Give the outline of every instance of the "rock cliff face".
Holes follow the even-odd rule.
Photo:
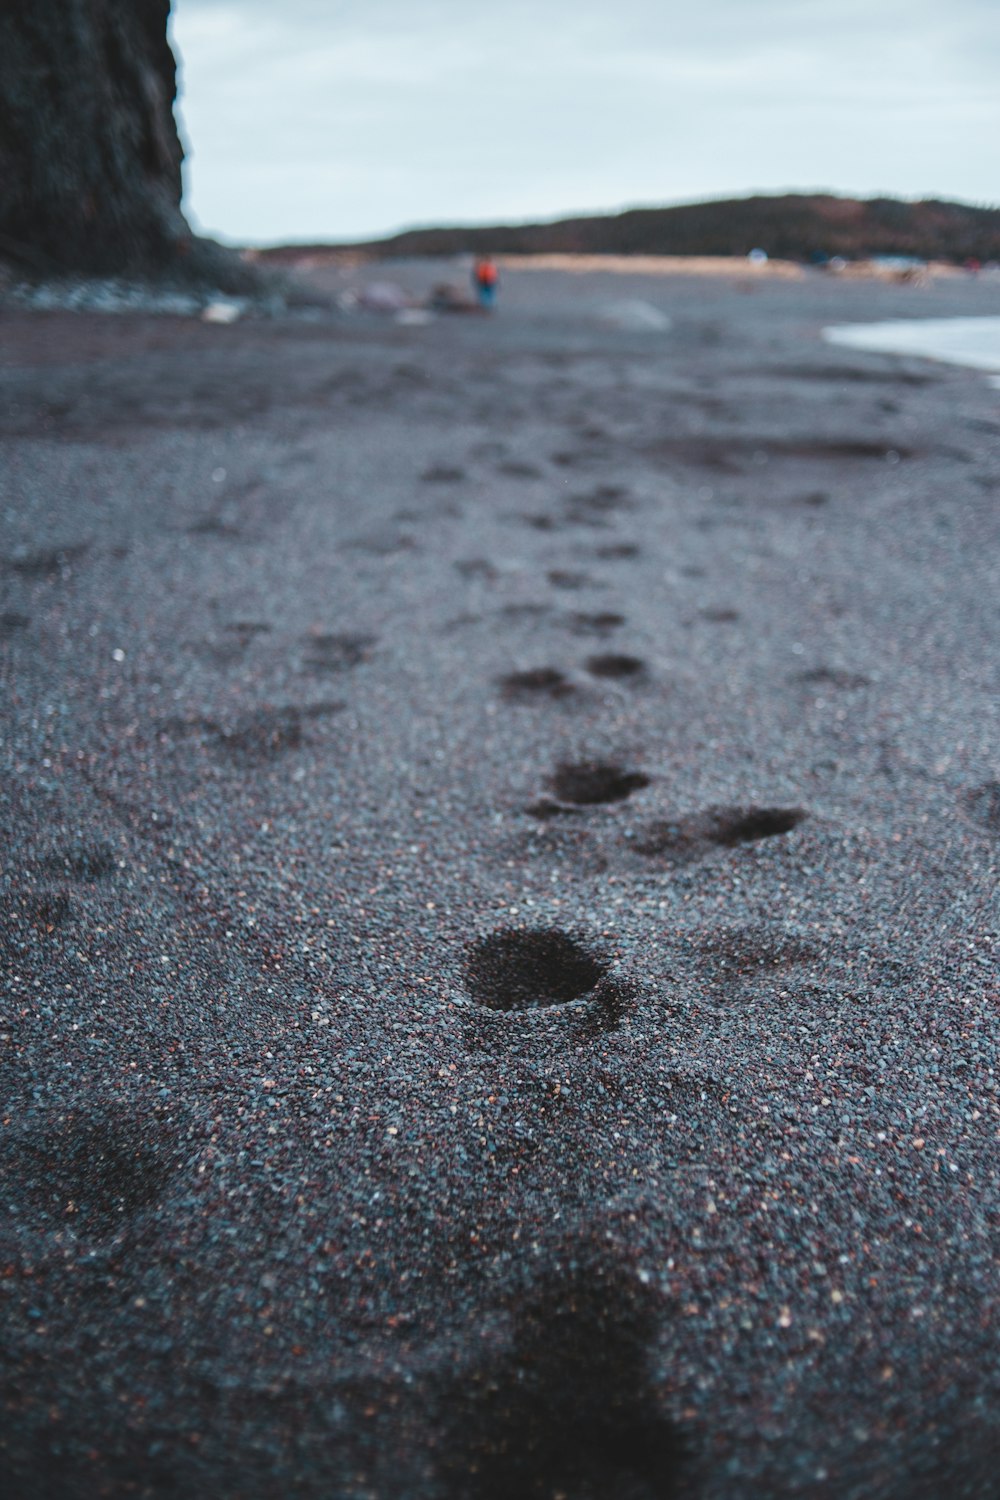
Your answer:
[[[166,37],[170,0],[27,0],[0,6],[0,251],[40,271],[116,272],[146,270],[182,263],[191,250],[191,234],[180,210],[182,150],[171,108],[176,94],[175,61]]]

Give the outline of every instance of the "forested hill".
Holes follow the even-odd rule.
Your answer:
[[[835,255],[856,259],[880,255],[902,255],[955,262],[1000,260],[1000,210],[943,201],[905,202],[889,198],[862,200],[825,195],[756,196],[666,208],[636,209],[614,215],[578,217],[544,224],[425,228],[410,230],[380,241],[351,246],[381,257],[444,256],[467,251],[515,254],[558,253],[741,256],[757,246],[772,256],[805,262]],[[278,260],[288,251],[283,248],[269,252]],[[296,253],[328,247],[295,247]]]

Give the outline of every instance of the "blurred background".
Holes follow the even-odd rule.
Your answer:
[[[438,0],[415,7],[400,0],[283,0],[175,0],[171,36],[180,64],[180,121],[187,151],[185,212],[198,228],[234,242],[361,239],[417,224],[518,220],[787,190],[996,201],[995,143],[1000,133],[1000,7],[979,0],[713,0],[697,8],[655,0],[507,0],[502,6]]]

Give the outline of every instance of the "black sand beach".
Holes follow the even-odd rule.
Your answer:
[[[409,327],[361,314],[211,326],[173,317],[1,314],[3,794],[0,1473],[10,1500],[135,1496],[602,1500],[990,1496],[999,1460],[997,883],[1000,802],[996,617],[1000,396],[974,371],[824,345],[827,322],[996,312],[995,284],[956,277],[921,289],[828,279],[650,278],[523,272],[506,276],[499,313]],[[416,265],[384,273],[423,287],[438,273]]]

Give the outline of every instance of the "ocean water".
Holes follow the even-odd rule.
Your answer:
[[[1000,317],[981,316],[888,321],[879,323],[835,325],[823,329],[824,337],[830,342],[872,352],[910,354],[973,367],[991,373],[991,384],[1000,387]]]

